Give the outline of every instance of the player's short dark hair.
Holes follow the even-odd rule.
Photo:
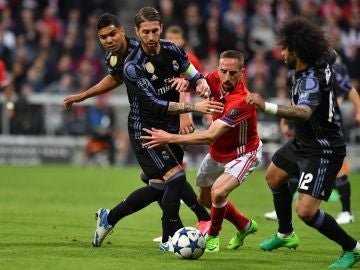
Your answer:
[[[233,58],[238,60],[242,69],[243,65],[244,67],[244,57],[242,52],[237,50],[225,50],[227,51],[223,51],[220,55],[220,59],[225,58]]]
[[[116,27],[120,27],[121,25],[117,17],[113,14],[108,13],[104,13],[99,17],[97,22],[96,29],[99,30],[110,25],[114,25]]]
[[[322,57],[323,53],[329,50],[330,46],[330,39],[320,27],[308,19],[304,17],[300,16],[296,16],[284,22],[284,24],[280,27],[279,31],[278,40],[278,44],[284,48],[286,48],[291,52],[295,53],[298,58],[303,62],[309,65],[315,65],[318,60]]]
[[[136,15],[134,20],[135,22],[135,26],[138,27],[139,27],[141,23],[145,22],[149,22],[158,21],[161,23],[162,23],[160,14],[155,8],[151,7],[144,7],[140,9]]]
[[[171,26],[167,27],[166,32],[165,34],[170,33],[175,34],[179,34],[183,36],[184,35],[184,31],[183,30],[180,26],[176,25],[169,25]]]

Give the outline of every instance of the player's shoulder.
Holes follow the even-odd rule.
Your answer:
[[[216,82],[220,82],[220,79],[217,71],[212,71],[208,73],[205,77],[207,81]]]
[[[139,45],[140,43],[136,38],[132,38],[126,37],[127,43],[129,48],[133,48],[132,49]]]
[[[319,89],[319,76],[313,68],[310,69],[302,74],[302,76],[298,77],[298,89],[301,91],[318,91]]]

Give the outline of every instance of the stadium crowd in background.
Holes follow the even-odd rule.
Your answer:
[[[125,21],[123,9],[131,8],[130,1],[121,1],[121,5],[115,1],[91,0],[85,5],[80,1],[44,0],[5,0],[0,2],[0,56],[5,68],[0,70],[4,79],[1,86],[6,88],[7,116],[10,122],[9,134],[45,134],[47,130],[43,106],[30,103],[28,97],[33,93],[41,93],[65,95],[71,94],[87,88],[102,77],[107,72],[103,62],[104,55],[96,36],[96,23],[98,15],[104,12],[118,13],[120,21],[133,29],[131,21]],[[359,90],[360,74],[358,70],[360,63],[360,1],[355,0],[335,1],[303,1],[291,0],[273,1],[257,0],[253,1],[241,0],[211,0],[203,1],[153,0],[153,5],[158,8],[164,19],[164,31],[170,25],[179,25],[184,31],[187,42],[185,46],[187,51],[194,53],[200,59],[205,75],[216,67],[219,52],[228,49],[238,49],[244,53],[247,67],[245,77],[246,83],[252,91],[260,93],[266,97],[284,97],[286,93],[286,72],[279,49],[275,44],[276,32],[283,21],[297,14],[301,14],[315,22],[333,37],[333,46],[348,69],[352,85]],[[71,112],[56,112],[61,115],[53,125],[53,134],[58,135],[83,135],[92,133],[88,124],[90,115],[88,106],[82,106]],[[117,115],[113,121],[118,122]]]

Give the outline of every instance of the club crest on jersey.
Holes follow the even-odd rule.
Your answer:
[[[162,155],[164,160],[169,160],[170,157],[168,153],[166,152],[168,151],[162,151]]]
[[[175,60],[172,61],[174,71],[178,71],[179,69],[179,65],[177,61]]]
[[[146,64],[145,62],[145,68],[147,71],[149,73],[153,74],[155,70],[155,68],[151,62],[147,62]]]
[[[116,55],[112,55],[109,60],[109,62],[111,66],[111,67],[115,67],[118,62],[118,57]]]

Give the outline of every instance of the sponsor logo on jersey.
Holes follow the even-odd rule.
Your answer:
[[[118,62],[118,57],[116,55],[112,55],[110,58],[109,62],[111,66],[111,67],[115,67]]]
[[[147,62],[146,64],[145,62],[145,68],[147,71],[149,73],[153,74],[155,70],[155,68],[151,62]]]
[[[179,69],[179,65],[177,61],[175,60],[172,61],[174,71],[178,71]]]

